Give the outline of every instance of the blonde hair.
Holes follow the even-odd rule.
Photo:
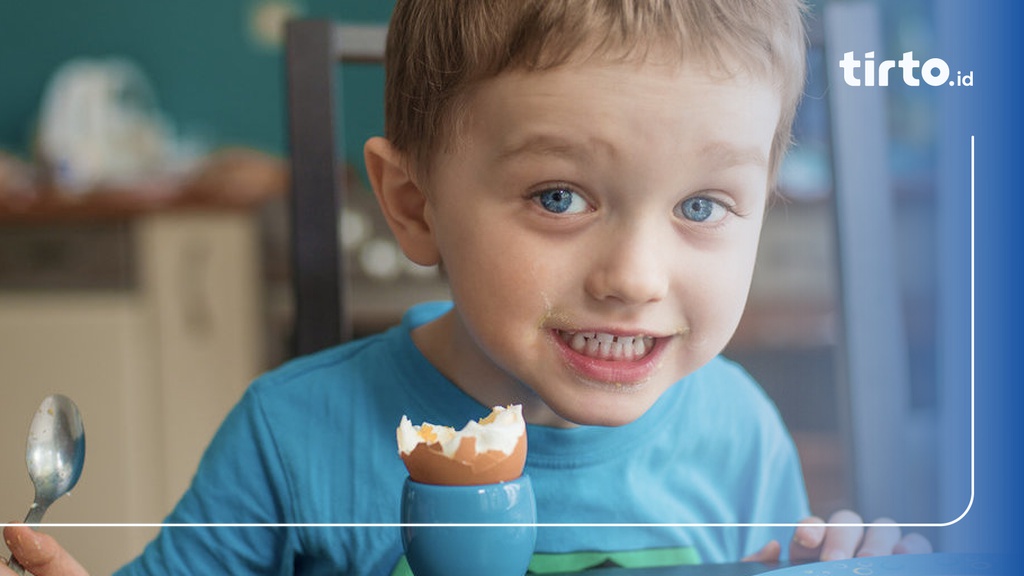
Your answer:
[[[804,0],[398,0],[392,16],[386,48],[385,135],[425,176],[435,150],[452,145],[458,130],[461,106],[474,85],[512,69],[540,70],[555,67],[578,57],[645,58],[649,52],[707,59],[726,72],[738,64],[756,77],[773,83],[781,97],[782,108],[769,159],[769,178],[773,184],[782,159],[791,142],[791,127],[804,86],[806,41],[803,22]]]

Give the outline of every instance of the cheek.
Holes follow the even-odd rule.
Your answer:
[[[536,260],[526,247],[511,234],[508,227],[499,226],[461,226],[458,231],[444,238],[442,246],[449,283],[453,297],[461,308],[486,314],[495,321],[506,320],[503,316],[510,311],[519,309],[522,315],[527,311],[530,300],[537,297],[537,291],[543,289],[543,285],[538,279]]]
[[[746,304],[756,255],[756,241],[726,254],[720,254],[697,274],[691,273],[691,281],[687,289],[689,296],[684,306],[698,342],[717,348],[723,347],[731,337],[739,322]]]

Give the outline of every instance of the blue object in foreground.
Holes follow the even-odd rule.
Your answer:
[[[934,553],[930,554],[900,555],[834,561],[795,565],[763,573],[766,576],[975,576],[1009,576],[1021,573],[1022,567],[1019,561],[1012,564],[1015,569],[1011,570],[1011,563],[1009,557],[1000,555],[945,553]]]
[[[536,535],[536,506],[530,478],[525,474],[516,480],[496,484],[465,486],[442,486],[423,484],[407,480],[403,488],[401,516],[402,520],[402,541],[409,564],[415,576],[521,576],[525,574],[534,550]],[[449,524],[484,524],[489,526],[453,526]]]
[[[573,576],[786,576],[1015,576],[1022,573],[1021,563],[1005,555],[953,553],[932,553],[934,554],[901,555],[823,562],[799,563],[778,565],[750,562],[744,562],[644,568],[600,568],[572,573]],[[567,573],[553,576],[571,576]]]

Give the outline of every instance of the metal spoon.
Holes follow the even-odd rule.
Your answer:
[[[34,501],[24,521],[25,524],[39,524],[50,505],[73,488],[79,479],[84,465],[85,451],[85,437],[81,415],[75,403],[65,396],[57,394],[46,397],[42,402],[32,420],[26,445],[26,465],[35,490]],[[12,556],[8,565],[18,574],[24,574],[24,568]]]

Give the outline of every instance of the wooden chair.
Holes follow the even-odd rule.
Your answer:
[[[286,27],[285,58],[291,175],[291,192],[289,196],[292,280],[295,316],[292,349],[294,355],[306,354],[349,340],[352,334],[352,323],[348,303],[347,271],[340,247],[339,217],[345,201],[344,150],[334,137],[343,124],[340,109],[341,80],[339,70],[341,62],[382,62],[387,28],[379,26],[348,26],[327,20],[305,19],[288,22]]]

